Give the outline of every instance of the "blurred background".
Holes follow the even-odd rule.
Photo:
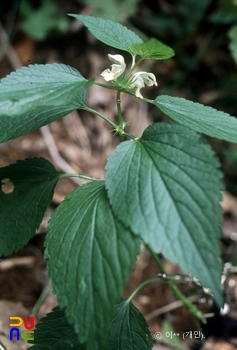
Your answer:
[[[0,3],[0,79],[12,71],[31,64],[64,63],[76,68],[87,80],[93,76],[103,83],[100,73],[111,65],[106,55],[119,53],[124,55],[127,61],[131,60],[128,54],[110,48],[96,40],[79,21],[66,15],[70,13],[96,16],[119,22],[134,31],[144,40],[154,37],[173,48],[176,55],[167,61],[143,61],[141,70],[154,72],[159,86],[143,89],[143,95],[153,100],[157,95],[164,94],[186,98],[237,116],[237,0],[215,0],[99,0],[17,0]],[[206,326],[200,325],[171,293],[165,284],[150,284],[142,289],[133,302],[146,317],[152,333],[163,332],[162,343],[154,339],[154,349],[227,350],[236,349],[237,345],[237,183],[237,145],[207,137],[220,161],[226,189],[223,193],[222,255],[225,265],[223,280],[226,302],[226,309],[220,314],[210,296],[192,282],[181,284],[182,291],[194,301],[203,311],[215,313]],[[63,172],[77,172],[103,179],[106,160],[119,141],[104,121],[84,111],[77,111],[49,125],[15,140],[0,144],[0,167],[5,166],[18,160],[33,157],[44,157],[52,161],[56,168]],[[27,342],[9,342],[9,316],[16,314],[23,317],[34,310],[38,320],[58,303],[48,287],[46,263],[43,259],[43,244],[48,219],[58,204],[80,183],[76,180],[64,179],[57,185],[53,201],[36,235],[22,251],[10,258],[2,259],[0,266],[0,344],[9,350],[27,349]],[[170,119],[152,105],[122,94],[122,108],[126,122],[131,122],[128,131],[139,137],[149,124]],[[109,117],[112,121],[117,121],[114,91],[93,86],[88,89],[88,105]],[[123,295],[128,296],[141,281],[155,276],[159,271],[147,252],[143,250]],[[183,340],[171,335],[199,330],[199,326],[205,338],[190,336]],[[181,273],[178,267],[164,261],[168,273],[175,274]],[[37,302],[43,291],[43,297]]]

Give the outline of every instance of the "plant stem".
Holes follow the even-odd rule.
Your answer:
[[[95,181],[99,179],[93,178],[93,177],[81,174],[75,174],[77,173],[73,174],[74,173],[70,174],[60,174],[60,178],[72,177],[76,177],[81,178],[86,180]]]
[[[135,136],[129,133],[125,132],[122,134],[125,136],[127,136],[133,139],[134,140],[136,140],[139,139]]]
[[[130,77],[135,68],[143,61],[143,58],[140,58],[137,62],[135,61],[136,57],[137,56],[132,55],[132,64],[130,69],[127,75],[125,75],[129,78],[127,79],[128,81]]]
[[[206,323],[205,316],[187,297],[183,294],[174,282],[173,280],[166,280],[166,282],[169,286],[177,298],[181,300],[185,306],[189,309],[192,314],[193,314],[198,318],[204,323]],[[150,245],[146,245],[146,247],[150,253],[152,257],[155,261],[163,274],[165,275],[167,274],[165,269],[161,261],[158,256],[149,246]]]
[[[108,123],[115,129],[117,128],[117,125],[114,123],[109,119],[102,114],[95,110],[87,106],[83,108],[85,109],[83,110],[86,110],[100,117]]]
[[[151,104],[154,104],[155,106],[155,104],[154,100],[146,99],[148,98],[143,98],[143,100]]]
[[[117,88],[113,85],[109,85],[101,83],[95,81],[94,84],[98,86],[113,90],[117,90]]]
[[[130,302],[139,291],[145,286],[150,283],[155,282],[163,282],[163,283],[165,282],[163,278],[157,277],[153,278],[152,278],[145,281],[140,284],[133,292],[129,297],[127,300],[127,302]]]
[[[121,108],[121,102],[120,95],[120,91],[117,91],[116,102],[117,106],[118,114],[119,125],[122,126],[123,126],[123,120]]]
[[[117,125],[109,119],[102,114],[95,110],[87,106],[84,107],[84,110],[86,110],[100,117],[113,127],[113,130],[117,132],[119,132],[118,133],[120,137],[120,142],[124,141],[124,136],[128,136],[134,140],[138,139],[133,135],[129,133],[125,132],[124,131],[124,126],[126,125],[124,122],[122,115],[121,107],[121,103],[120,96],[121,92],[117,90],[117,95],[116,99],[118,114],[119,125]],[[104,85],[99,83],[96,85],[102,86]],[[108,87],[106,84],[104,87]],[[72,175],[75,177],[76,175],[77,174]],[[92,179],[90,180],[94,180],[96,179]]]
[[[45,298],[49,292],[51,288],[51,281],[49,281],[45,288],[43,290],[41,294],[35,304],[31,312],[31,315],[34,316],[36,315],[40,306]]]
[[[118,90],[117,89],[116,104],[117,104],[118,118],[119,124],[117,129],[119,133],[120,141],[121,142],[125,141],[124,140],[124,122],[121,109],[121,101],[120,96],[121,92]]]

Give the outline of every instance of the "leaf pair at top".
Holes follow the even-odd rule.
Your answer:
[[[88,16],[70,14],[70,16],[74,17],[82,22],[88,29],[97,39],[111,47],[126,51],[135,56],[138,55],[143,59],[150,59],[159,60],[171,58],[174,54],[174,51],[172,49],[156,39],[152,39],[144,43],[142,39],[133,32],[122,25],[109,20],[105,20],[101,18],[96,18]]]
[[[69,66],[62,64],[49,64],[45,65],[30,65],[10,74],[1,80],[0,89],[0,142],[11,140],[25,134],[64,116],[76,109],[86,109],[87,88],[94,83],[94,78],[87,80],[75,69]],[[231,117],[227,114],[205,106],[182,99],[169,96],[159,96],[152,102],[165,113],[178,122],[196,131],[225,140],[233,142],[237,142],[237,123],[235,118]],[[159,59],[163,59],[171,57],[171,49],[153,39],[145,43],[135,34],[122,25],[113,22],[86,16],[72,15],[82,21],[95,36],[103,42],[113,47],[130,52],[133,55],[139,55],[143,58]]]

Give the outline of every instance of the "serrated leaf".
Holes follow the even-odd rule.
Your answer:
[[[61,308],[65,307],[66,314],[70,322],[74,324],[76,331],[79,335],[82,342],[90,342],[88,349],[104,348],[104,344],[107,340],[107,333],[115,302],[120,298],[123,286],[127,280],[130,269],[134,266],[140,245],[139,240],[114,217],[106,193],[104,181],[97,181],[81,186],[70,194],[59,206],[50,220],[46,240],[46,258],[49,259],[48,265],[49,273],[52,277],[52,282],[54,290],[57,295]]]
[[[110,20],[106,20],[99,18],[88,16],[70,14],[70,16],[74,17],[82,22],[95,37],[96,38],[109,46],[132,53],[134,51],[129,47],[133,44],[139,44],[143,43],[142,39],[135,34],[135,33],[128,29],[124,26],[118,23],[116,23]]]
[[[53,196],[54,189],[59,178],[59,175],[52,164],[44,158],[34,158],[19,161],[6,167],[0,168],[0,180],[2,185],[4,184],[3,180],[8,178],[14,186],[12,193],[4,193],[0,187],[0,256],[8,256],[24,247],[27,243],[34,235],[42,220],[45,212],[47,208],[50,204]]]
[[[153,345],[151,335],[149,331],[148,326],[145,319],[138,309],[130,302],[124,300],[116,305],[116,311],[111,324],[109,335],[109,344],[108,349],[113,350],[147,350],[152,349]]]
[[[122,222],[141,238],[157,252],[162,252],[172,263],[178,263],[185,272],[191,272],[205,286],[211,289],[218,303],[222,305],[222,296],[220,276],[222,266],[219,259],[220,253],[219,243],[221,215],[219,203],[221,199],[220,191],[223,187],[218,161],[214,156],[210,147],[204,143],[198,134],[178,124],[166,122],[152,125],[145,130],[141,138],[136,141],[126,141],[119,145],[109,158],[106,167],[106,186],[111,204],[114,212]]]
[[[184,125],[191,129],[204,134],[221,139],[232,142],[237,142],[237,119],[233,117],[228,114],[210,107],[181,98],[162,95],[164,96],[159,96],[155,99],[154,104],[162,111],[175,121]]]
[[[86,92],[85,88],[93,84],[93,79],[88,81],[75,69],[69,66],[62,64],[47,64],[45,65],[31,65],[17,70],[1,80],[0,89],[0,121],[1,125],[0,134],[0,142],[16,138],[62,117],[76,109],[85,107]]]
[[[174,56],[174,52],[173,49],[167,46],[161,42],[156,39],[152,38],[147,42],[140,44],[134,44],[129,47],[134,53],[140,56],[144,59],[148,59],[161,60],[170,58]]]
[[[86,350],[86,345],[80,343],[78,339],[78,335],[75,333],[73,325],[69,324],[64,311],[57,306],[53,310],[40,320],[40,322],[36,325],[36,329],[34,331],[34,340],[27,341],[34,345],[30,348],[33,350],[68,350],[72,349],[81,350]]]

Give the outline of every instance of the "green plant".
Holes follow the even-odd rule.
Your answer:
[[[76,109],[84,109],[104,119],[119,136],[121,143],[112,153],[107,162],[104,181],[80,174],[59,174],[48,160],[40,158],[22,160],[0,169],[2,188],[0,192],[0,255],[7,256],[22,248],[35,233],[52,198],[55,185],[60,178],[75,176],[91,181],[75,189],[58,207],[50,219],[47,231],[45,257],[48,261],[48,269],[54,291],[58,296],[59,306],[37,326],[33,349],[44,349],[45,340],[51,350],[57,337],[57,349],[75,348],[80,349],[152,349],[151,336],[143,316],[133,305],[131,301],[135,294],[145,285],[154,281],[168,284],[175,294],[199,320],[205,321],[205,315],[181,293],[176,280],[167,274],[157,253],[162,252],[172,263],[178,263],[184,272],[190,273],[204,286],[210,289],[218,305],[223,305],[221,278],[222,266],[219,246],[221,215],[220,203],[223,186],[219,163],[210,147],[199,133],[237,143],[237,120],[225,113],[181,98],[160,95],[151,101],[141,95],[141,89],[146,85],[157,85],[154,74],[134,71],[144,59],[168,59],[174,55],[173,50],[154,38],[145,43],[135,34],[122,25],[103,19],[79,15],[70,15],[81,21],[97,39],[114,48],[131,53],[131,67],[126,71],[127,64],[121,54],[109,55],[113,67],[101,73],[106,83],[96,82],[94,78],[86,79],[74,68],[62,64],[30,65],[12,73],[1,81],[0,88],[1,123],[0,141],[4,142],[18,137],[62,117]],[[140,98],[156,106],[174,121],[151,124],[139,139],[126,131],[127,122],[123,119],[121,108],[121,92]],[[127,300],[121,298],[123,287],[140,251],[141,241],[145,244],[163,274],[142,283]],[[87,106],[87,88],[94,83],[102,88],[115,90],[118,115],[118,125],[105,116]],[[7,182],[13,186],[8,192],[5,188]],[[71,335],[75,331],[78,337]]]
[[[23,18],[21,25],[22,30],[37,41],[42,41],[48,36],[50,32],[54,31],[58,32],[62,32],[66,30],[68,26],[68,22],[65,18],[58,15],[59,9],[58,5],[51,0],[43,0],[39,8],[35,9],[32,5],[29,0],[24,0],[20,2],[19,12]]]

